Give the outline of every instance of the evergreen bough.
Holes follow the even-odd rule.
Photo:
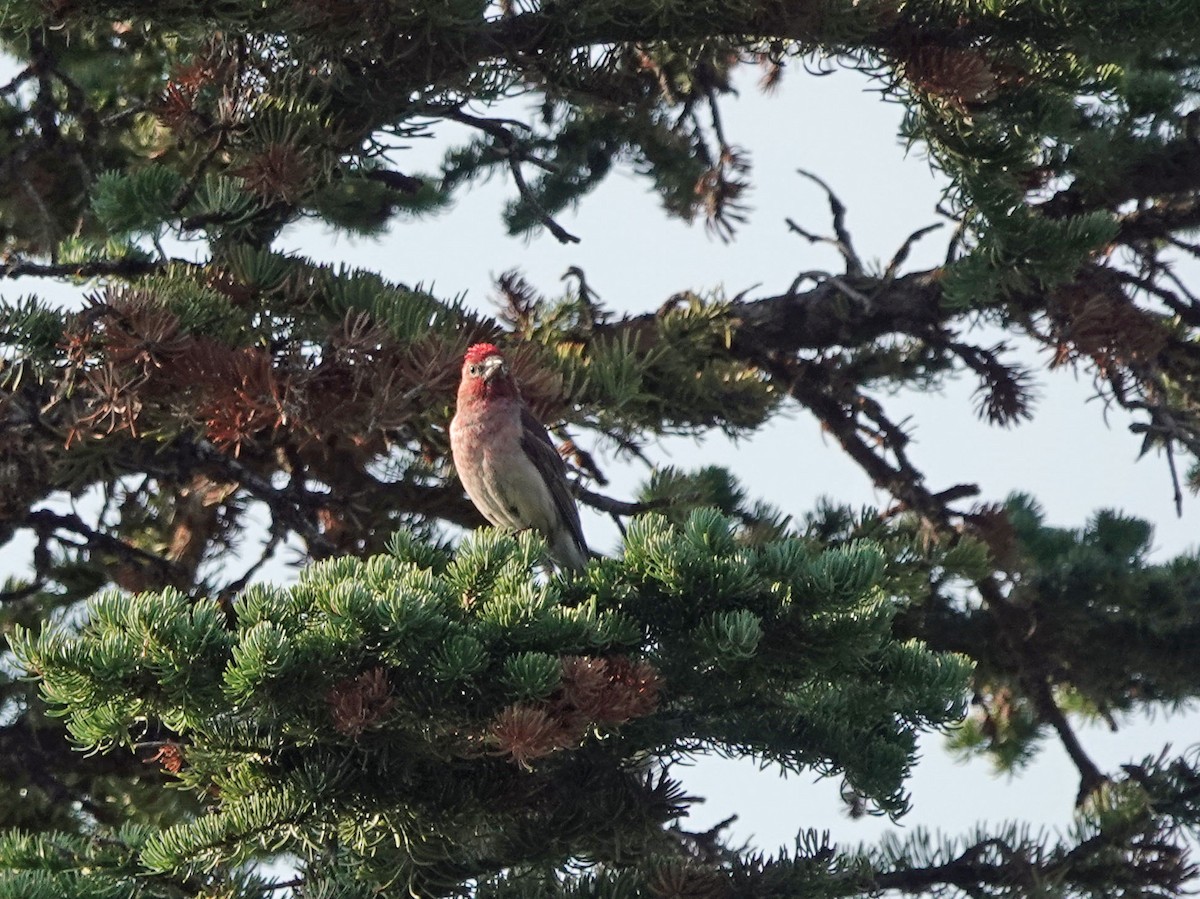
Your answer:
[[[291,588],[252,586],[230,604],[190,599],[174,589],[129,596],[111,592],[86,604],[80,624],[17,632],[10,638],[19,664],[39,677],[46,701],[83,749],[137,752],[165,767],[209,808],[193,818],[125,840],[125,849],[96,861],[114,883],[150,872],[173,884],[223,871],[222,884],[243,864],[284,852],[320,878],[332,858],[342,880],[440,895],[516,870],[562,869],[584,861],[649,876],[678,838],[662,828],[684,813],[689,800],[669,777],[672,762],[703,752],[754,758],[786,770],[838,774],[878,810],[897,816],[907,807],[902,782],[913,760],[917,732],[961,719],[970,662],[891,635],[898,599],[882,591],[883,554],[868,542],[817,552],[796,537],[747,547],[732,522],[712,509],[699,509],[678,527],[655,514],[638,519],[629,532],[623,557],[594,563],[580,579],[537,578],[534,569],[544,548],[529,532],[517,538],[481,531],[451,556],[401,532],[384,555],[318,562]],[[33,835],[2,859],[29,878],[39,865],[19,862]],[[259,895],[260,883],[247,881],[236,895]]]

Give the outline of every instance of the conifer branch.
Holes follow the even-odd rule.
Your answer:
[[[218,449],[205,438],[180,445],[184,452],[192,453],[204,466],[218,471],[222,477],[237,483],[269,507],[273,517],[298,534],[305,542],[310,552],[318,557],[334,552],[334,547],[319,531],[313,522],[312,517],[320,501],[296,490],[277,489],[265,478],[255,473],[237,459]]]
[[[193,199],[200,184],[215,157],[221,150],[225,143],[227,131],[222,128],[218,132],[209,147],[196,163],[191,173],[171,202],[171,209],[176,213],[181,212],[186,205]],[[198,223],[198,217],[189,218],[190,225],[183,230],[195,230]]]
[[[989,839],[973,845],[956,858],[944,864],[889,871],[876,874],[873,879],[876,887],[883,890],[896,890],[913,894],[920,894],[940,885],[954,886],[973,896],[988,896],[985,886],[993,884],[1023,885],[1030,889],[1039,880],[1031,873],[1029,859],[1001,839]],[[985,861],[985,854],[990,850],[996,850],[1003,858],[998,862]]]
[[[1193,135],[1183,135],[1144,153],[1132,154],[1126,159],[1116,155],[1113,160],[1114,168],[1107,171],[1102,185],[1077,182],[1057,192],[1049,199],[1033,207],[1041,214],[1051,218],[1065,217],[1096,209],[1115,209],[1128,201],[1153,196],[1182,195],[1200,191],[1200,156],[1197,152],[1197,141]]]
[[[835,397],[821,370],[814,365],[767,361],[768,368],[779,383],[784,384],[790,395],[806,408],[813,412],[855,462],[862,468],[876,485],[892,494],[942,533],[954,533],[951,511],[923,483],[923,477],[908,461],[903,452],[904,437],[898,429],[884,417],[877,407],[873,411],[876,423],[882,425],[881,442],[894,452],[900,451],[895,463],[890,463],[881,456],[862,435],[857,420],[857,410],[862,410],[865,399],[860,393],[847,397]]]
[[[0,96],[5,96],[13,93],[29,80],[34,77],[33,66],[26,66],[19,72],[8,82],[0,87]]]
[[[923,336],[946,321],[950,314],[942,305],[941,272],[936,269],[904,275],[889,282],[869,276],[829,277],[808,291],[791,291],[775,296],[733,302],[730,315],[736,327],[735,354],[744,352],[747,358],[755,358],[758,353],[792,355],[804,349],[820,349],[832,346],[863,346],[889,333]],[[644,332],[654,321],[658,313],[648,313],[597,326],[596,333],[618,337],[623,333],[634,335]],[[847,288],[870,301],[846,303]]]
[[[1200,196],[1186,196],[1158,203],[1144,205],[1132,211],[1117,216],[1118,227],[1116,243],[1127,245],[1156,240],[1165,240],[1171,234],[1192,231],[1200,226]]]
[[[134,258],[110,260],[95,260],[77,263],[47,264],[23,260],[0,264],[0,278],[16,278],[28,276],[57,278],[61,277],[84,278],[107,276],[134,278],[156,271],[169,263],[165,260],[149,260]]]
[[[1163,833],[1153,831],[1124,834],[1097,833],[1070,847],[1047,847],[1018,833],[978,841],[948,861],[923,865],[910,863],[875,873],[871,878],[875,890],[894,890],[912,895],[941,892],[949,886],[968,896],[991,897],[1012,894],[1014,890],[1026,895],[1051,889],[1064,895],[1094,895],[1098,875],[1105,869],[1120,869],[1122,876],[1131,878],[1141,896],[1178,896],[1189,879],[1195,876],[1194,866],[1181,862]]]
[[[545,163],[528,156],[520,149],[518,142],[504,122],[471,115],[459,109],[443,112],[444,117],[482,130],[493,137],[502,150],[506,162],[523,201],[535,211],[540,221],[560,243],[578,243],[580,239],[563,228],[548,214],[537,197],[528,185],[521,170],[521,163],[528,160],[544,167]]]
[[[865,894],[884,890],[994,896],[1043,892],[1176,894],[1193,874],[1171,829],[1195,824],[1195,774],[1129,773],[1144,795],[1106,790],[1118,826],[1062,848],[1012,829],[962,848],[845,855],[816,844],[776,862],[725,846],[719,828],[690,838],[663,831],[690,799],[638,773],[678,752],[719,750],[847,774],[848,796],[898,814],[915,731],[960,718],[969,671],[947,648],[975,657],[993,728],[970,736],[1004,762],[1052,729],[1079,772],[1082,798],[1106,781],[1073,730],[1062,686],[1107,711],[1196,696],[1188,660],[1154,634],[1097,663],[1089,654],[1129,624],[1168,622],[1191,642],[1195,559],[1145,566],[1146,524],[1102,516],[1077,534],[1044,526],[1033,503],[966,509],[974,484],[932,488],[881,390],[973,372],[984,417],[1003,425],[1026,416],[1032,391],[1003,344],[975,346],[969,329],[981,318],[1044,343],[1058,364],[1085,368],[1105,403],[1135,411],[1144,449],[1165,448],[1177,504],[1183,494],[1176,449],[1200,455],[1198,292],[1172,270],[1161,247],[1200,257],[1175,231],[1200,225],[1194,77],[1200,50],[1193,4],[1111,0],[996,5],[935,2],[639,3],[628,0],[422,4],[301,0],[263,4],[52,0],[11,5],[29,65],[0,91],[11,112],[0,189],[6,277],[111,278],[104,297],[80,315],[32,299],[4,311],[0,399],[0,537],[32,530],[35,577],[8,590],[0,627],[80,740],[96,747],[141,740],[168,719],[188,727],[189,751],[154,758],[199,792],[204,808],[146,789],[146,770],[108,769],[53,742],[30,685],[0,676],[0,758],[32,834],[0,835],[0,891],[62,895],[73,864],[91,892],[126,895],[135,881],[180,899],[211,889],[435,894],[688,896]],[[669,211],[729,237],[748,169],[721,118],[737,60],[764,56],[776,67],[816,50],[866,73],[907,108],[903,131],[950,180],[946,204],[958,226],[942,268],[904,273],[917,229],[878,274],[858,254],[843,204],[824,180],[832,234],[789,229],[839,252],[845,272],[804,272],[779,296],[678,294],[656,313],[614,321],[580,277],[578,296],[554,305],[510,281],[510,337],[549,364],[526,398],[551,417],[606,435],[631,456],[656,433],[754,430],[786,404],[807,407],[893,503],[881,515],[820,510],[803,538],[775,542],[788,522],[713,470],[653,480],[645,496],[691,493],[663,514],[623,521],[659,507],[601,496],[602,474],[582,449],[571,450],[580,502],[610,514],[625,536],[625,553],[575,579],[539,579],[533,540],[485,528],[449,552],[436,537],[438,520],[475,527],[482,519],[443,466],[454,377],[465,346],[503,330],[450,302],[361,273],[309,266],[270,249],[281,228],[303,216],[375,234],[398,212],[430,210],[455,185],[507,164],[519,196],[509,221],[576,241],[554,218],[619,164],[650,178]],[[381,166],[401,139],[455,120],[481,132],[447,162],[440,190]],[[202,265],[111,258],[66,265],[106,242],[204,228],[213,259]],[[227,553],[259,502],[271,518],[261,555],[236,570],[216,601],[155,586],[193,590],[202,552]],[[315,558],[298,588],[245,588],[277,546],[295,533]],[[238,883],[245,859],[294,848],[305,867],[291,884]],[[101,598],[59,632],[23,630],[37,614],[58,612],[109,577],[136,595]],[[544,101],[532,125],[470,114],[517,90]],[[107,494],[94,522],[33,507],[98,489]],[[96,824],[117,813],[140,829],[138,850]],[[948,579],[973,583],[980,602],[952,603]],[[679,507],[715,498],[728,515]],[[1054,573],[1087,599],[1053,594]],[[1114,247],[1138,256],[1127,272]]]
[[[154,571],[156,581],[163,584],[173,583],[179,573],[176,565],[168,559],[147,551],[88,525],[76,513],[61,514],[45,509],[29,512],[22,521],[23,525],[32,529],[43,539],[47,539],[57,531],[64,531],[82,538],[83,543],[70,545],[86,548],[109,554],[140,569],[150,569]],[[48,572],[38,572],[44,576]]]
[[[521,168],[521,159],[509,153],[507,160],[513,179],[524,201],[534,209],[539,219],[542,223],[559,242],[564,244],[580,242],[580,238],[569,232],[555,221],[549,214],[525,181]]]
[[[947,504],[962,493],[934,494],[923,484],[923,477],[903,453],[906,439],[875,402],[857,392],[847,397],[837,397],[817,366],[769,361],[765,363],[779,382],[787,384],[790,395],[815,414],[853,460],[859,464],[877,486],[897,497],[906,507],[917,513],[940,539],[952,545],[961,539],[962,531],[955,521],[962,516]],[[1001,627],[1003,639],[1021,662],[1020,676],[1043,720],[1054,728],[1081,777],[1079,799],[1080,803],[1107,780],[1082,746],[1049,689],[1048,664],[1026,639],[1032,630],[1026,615],[1009,604],[995,577],[990,574],[977,580],[976,587]],[[858,413],[865,414],[879,428],[877,444],[892,453],[895,463],[890,463],[863,436],[856,420]]]
[[[37,577],[24,586],[18,588],[0,591],[0,604],[11,602],[18,602],[36,594],[45,588],[47,584],[47,580],[41,577]]]
[[[1028,689],[1041,718],[1053,728],[1080,776],[1080,785],[1077,793],[1076,804],[1081,805],[1097,790],[1109,780],[1088,755],[1054,697],[1048,678],[1038,672],[1046,666],[1040,659],[1036,659],[1029,674],[1023,678],[1023,685]],[[999,590],[989,590],[990,595],[989,604],[995,604],[999,597]]]
[[[205,439],[180,442],[178,447],[185,461],[189,456],[199,463],[199,469],[212,471],[223,479],[238,483],[252,496],[265,504],[276,521],[302,538],[316,557],[332,554],[337,548],[318,530],[314,521],[317,513],[330,504],[330,497],[323,494],[312,494],[293,488],[275,488],[268,479],[227,453],[223,452]],[[486,522],[456,484],[428,486],[402,482],[384,483],[361,471],[352,473],[344,467],[340,473],[342,482],[349,478],[359,483],[352,494],[371,497],[383,507],[436,518],[469,528],[478,527]],[[292,484],[296,481],[295,471],[303,464],[293,459]],[[185,462],[176,477],[193,467]]]
[[[590,490],[583,486],[578,481],[571,481],[570,485],[572,493],[584,504],[599,511],[626,518],[645,513],[663,507],[666,503],[662,501],[651,502],[647,503],[621,501]]]
[[[1161,300],[1187,324],[1193,327],[1200,327],[1200,304],[1187,301],[1170,289],[1156,282],[1149,277],[1141,277],[1132,273],[1117,269],[1116,273],[1118,278],[1136,289],[1156,297]]]

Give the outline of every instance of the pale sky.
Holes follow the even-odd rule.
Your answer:
[[[470,306],[491,311],[492,277],[515,266],[544,294],[556,295],[567,267],[580,266],[604,305],[618,313],[654,310],[671,294],[684,289],[764,296],[782,293],[802,270],[841,271],[836,253],[787,232],[788,215],[812,232],[829,233],[828,207],[821,190],[795,172],[805,167],[832,185],[848,208],[848,225],[863,258],[887,261],[912,230],[939,220],[934,210],[942,184],[918,152],[906,155],[896,136],[902,108],[882,102],[861,77],[841,73],[817,79],[796,66],[777,95],[764,98],[747,78],[740,99],[722,106],[728,139],[748,149],[754,166],[751,218],[729,246],[709,237],[700,223],[690,226],[665,218],[644,179],[620,171],[559,222],[583,242],[564,247],[546,233],[529,240],[505,236],[499,211],[514,191],[502,177],[475,187],[440,217],[399,226],[379,241],[353,240],[307,225],[289,230],[278,244],[322,261],[354,264],[410,284],[422,283],[444,299],[464,293]],[[969,379],[939,394],[883,398],[894,420],[911,416],[913,457],[935,491],[964,482],[980,484],[982,501],[1000,501],[1012,489],[1037,495],[1053,525],[1079,526],[1098,508],[1114,507],[1152,520],[1160,559],[1196,544],[1197,499],[1188,497],[1182,519],[1175,517],[1166,462],[1153,456],[1135,464],[1140,438],[1127,433],[1128,417],[1115,411],[1106,420],[1086,377],[1040,371],[1036,419],[1010,431],[989,427],[975,419]],[[800,517],[822,495],[857,506],[888,503],[807,414],[792,408],[769,427],[735,446],[723,438],[663,441],[653,453],[660,462],[687,468],[714,463],[731,466],[751,494]],[[1015,780],[991,778],[986,761],[955,766],[930,737],[912,783],[914,811],[903,821],[963,833],[978,820],[1014,817],[1038,823],[1064,824],[1069,820],[1078,777],[1055,740],[1049,740],[1037,764]],[[812,787],[812,777],[780,778],[746,763],[707,761],[681,773],[690,792],[709,798],[686,824],[700,830],[736,811],[741,817],[731,833],[768,851],[787,844],[800,828],[830,829],[840,841],[873,840],[883,822],[848,820],[839,809],[836,779]],[[1089,728],[1084,743],[1104,770],[1157,751],[1168,741],[1179,750],[1196,740],[1198,718],[1194,716],[1123,728],[1117,735]],[[610,495],[628,499],[647,473],[635,462],[609,462]],[[944,256],[948,227],[917,244],[907,265],[910,270],[938,264]],[[589,543],[604,553],[615,550],[616,530],[598,515],[584,517]],[[442,149],[425,142],[396,162],[408,174],[431,169]],[[27,281],[0,285],[4,301],[44,288]],[[12,559],[27,558],[27,543],[10,544]],[[268,580],[286,577],[282,565],[265,570]],[[1026,348],[1026,359],[1045,361]]]
[[[352,240],[309,227],[285,236],[283,243],[318,260],[357,264],[409,284],[421,282],[443,298],[465,293],[469,306],[493,312],[493,277],[515,266],[546,296],[562,292],[564,271],[578,265],[609,310],[636,314],[657,308],[672,294],[685,289],[765,296],[783,293],[800,271],[842,271],[836,252],[787,232],[786,216],[813,232],[831,233],[828,206],[821,189],[795,171],[806,168],[830,184],[848,208],[847,224],[863,258],[886,263],[911,231],[939,220],[935,210],[944,181],[916,150],[907,154],[896,136],[902,107],[883,102],[862,77],[848,72],[814,78],[796,67],[777,94],[766,98],[745,78],[740,98],[721,104],[727,138],[749,150],[753,165],[750,219],[728,246],[707,235],[703,226],[666,219],[644,179],[620,170],[559,222],[582,242],[564,246],[545,232],[529,240],[505,235],[499,212],[516,190],[501,176],[472,189],[441,217],[398,227],[381,241]],[[974,382],[963,379],[943,393],[884,398],[894,421],[910,415],[915,437],[910,453],[936,491],[963,482],[980,484],[982,501],[1000,501],[1013,489],[1037,495],[1051,524],[1078,527],[1099,508],[1116,507],[1154,522],[1160,558],[1196,545],[1197,499],[1187,500],[1182,520],[1175,517],[1166,462],[1153,456],[1135,464],[1140,438],[1127,433],[1128,416],[1113,410],[1106,420],[1085,376],[1038,371],[1039,397],[1034,420],[1008,431],[983,424],[973,414]],[[700,442],[680,438],[663,441],[654,456],[663,463],[688,468],[717,463],[733,469],[754,498],[762,498],[799,517],[823,495],[856,506],[889,502],[807,414],[793,407],[770,426],[734,446],[719,434]],[[914,809],[901,823],[907,829],[922,825],[960,835],[977,822],[1016,818],[1053,825],[1068,824],[1079,779],[1057,740],[1047,740],[1037,763],[1018,778],[994,777],[983,759],[957,765],[942,752],[936,734],[923,740],[924,759],[910,784]],[[708,797],[686,824],[704,830],[736,811],[732,836],[769,850],[788,844],[801,828],[828,829],[845,844],[874,839],[887,820],[849,820],[841,811],[835,778],[814,784],[812,776],[781,778],[746,762],[706,760],[678,773],[693,794]],[[1118,734],[1088,727],[1084,743],[1103,770],[1157,751],[1168,741],[1180,749],[1197,739],[1198,717],[1124,727]],[[949,225],[916,244],[907,270],[920,270],[943,262]],[[636,463],[609,463],[610,495],[628,499],[647,473]],[[618,535],[603,517],[588,513],[584,523],[589,541],[600,551],[614,551]],[[412,165],[398,155],[398,166],[407,173],[432,169],[441,149],[418,144]],[[1023,357],[1035,366],[1046,361],[1028,346]],[[519,118],[520,100],[502,113]]]

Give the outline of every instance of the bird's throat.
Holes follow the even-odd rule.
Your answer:
[[[501,399],[517,398],[519,394],[515,384],[511,378],[502,375],[498,375],[489,379],[478,379],[472,386],[472,395],[475,400],[489,401]]]

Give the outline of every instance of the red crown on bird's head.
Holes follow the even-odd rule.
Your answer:
[[[478,343],[473,345],[466,351],[465,358],[465,364],[476,364],[491,356],[498,356],[502,354],[499,348],[493,344],[489,343]]]

